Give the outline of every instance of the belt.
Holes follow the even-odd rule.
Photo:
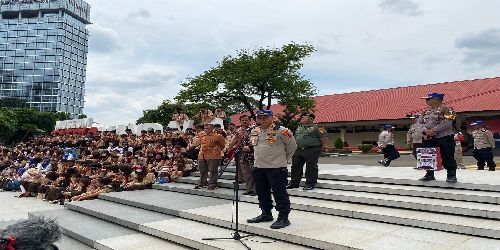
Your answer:
[[[306,147],[298,148],[303,150],[305,149],[308,148],[318,147],[322,147],[320,146],[309,146],[311,147]]]

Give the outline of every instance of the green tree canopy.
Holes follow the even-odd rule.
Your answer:
[[[291,43],[278,48],[259,48],[251,50],[239,50],[236,56],[226,56],[215,66],[196,77],[189,77],[181,84],[183,88],[175,99],[179,102],[199,102],[206,103],[217,102],[221,103],[228,102],[240,102],[249,113],[255,118],[254,109],[269,108],[274,100],[285,107],[285,114],[294,118],[300,111],[311,111],[314,107],[314,102],[311,97],[316,94],[316,90],[310,80],[306,79],[298,71],[303,65],[303,60],[312,54],[315,50],[312,45]]]
[[[79,114],[81,115],[78,115],[78,119],[82,119],[87,118],[87,115],[83,114]]]
[[[50,132],[54,130],[56,121],[65,120],[69,120],[71,119],[70,115],[66,113],[62,113],[40,112],[31,108],[12,108],[0,107],[0,136],[9,144],[15,143],[27,138],[37,129],[40,129],[46,132]]]
[[[0,98],[0,107],[13,108],[22,108],[29,107],[29,105],[25,100],[18,98]]]

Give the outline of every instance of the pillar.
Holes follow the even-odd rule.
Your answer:
[[[63,10],[59,10],[59,16],[62,17],[63,17]]]
[[[19,12],[18,17],[20,20],[22,18],[22,14],[23,13]]]
[[[38,13],[38,18],[41,18],[42,16],[42,12],[40,10]]]
[[[345,143],[346,128],[342,128],[340,129],[341,133],[341,136],[340,136],[343,142],[344,141]]]

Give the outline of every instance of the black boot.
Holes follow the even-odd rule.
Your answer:
[[[390,160],[386,158],[377,162],[382,165],[387,167],[388,166],[390,165]]]
[[[288,213],[279,213],[277,221],[273,223],[270,227],[270,228],[275,229],[280,229],[288,226],[291,224],[288,218]]]
[[[483,166],[479,166],[479,164],[477,170],[484,170],[484,164]]]
[[[262,211],[262,214],[254,218],[250,219],[247,220],[248,223],[254,223],[269,222],[274,220],[274,219],[270,210],[268,211]]]
[[[434,176],[434,171],[427,171],[425,175],[421,178],[418,180],[423,181],[429,181],[436,180]]]
[[[455,183],[457,182],[456,173],[456,169],[448,169],[447,171],[447,175],[446,182]]]
[[[488,164],[488,170],[491,171],[495,171],[496,164],[494,162],[490,164]]]

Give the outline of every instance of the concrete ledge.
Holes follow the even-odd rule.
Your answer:
[[[292,209],[359,219],[389,223],[408,226],[424,228],[470,235],[496,238],[500,239],[500,221],[480,218],[474,218],[457,215],[449,215],[395,208],[370,206],[371,205],[355,204],[323,200],[319,200],[301,197],[291,197]],[[231,200],[234,198],[232,190],[221,188],[215,191],[209,191],[205,189],[192,189],[191,185],[180,183],[168,183],[170,184],[156,185],[153,188],[169,191]],[[241,195],[240,200],[244,202],[253,203],[257,204],[259,200],[255,197]],[[489,223],[489,226],[481,228],[479,225]],[[294,191],[298,193],[306,193],[310,194],[310,192]],[[493,229],[498,225],[499,229]]]

